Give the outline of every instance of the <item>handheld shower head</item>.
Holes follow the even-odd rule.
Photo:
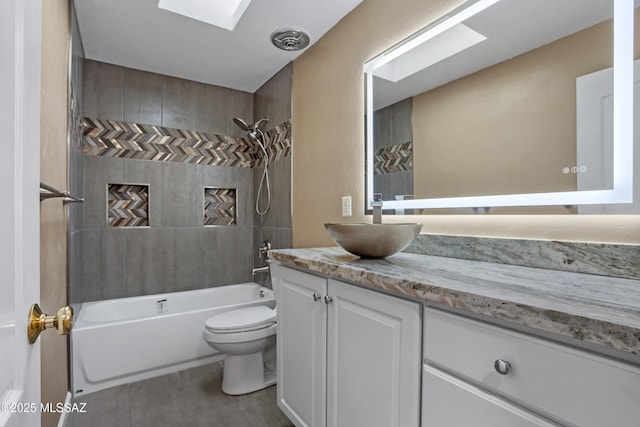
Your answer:
[[[269,157],[266,147],[267,142],[265,134],[262,129],[269,120],[266,118],[261,119],[252,126],[250,126],[242,119],[234,116],[233,121],[240,129],[246,132],[249,140],[261,150],[263,157],[263,163],[264,167],[258,188],[256,198],[256,212],[260,215],[265,215],[269,210],[271,199],[271,192],[268,173]],[[267,196],[266,207],[262,210],[260,206],[260,201],[262,197],[263,187],[264,185],[266,188]]]
[[[251,129],[247,123],[243,120],[237,117],[234,117],[233,120],[236,125],[241,129],[244,131],[250,131]]]
[[[267,124],[269,119],[267,118],[261,118],[254,126],[254,128],[257,128],[262,130],[265,125]]]
[[[247,135],[248,135],[249,138],[253,143],[258,145],[261,146],[262,144],[258,137],[258,136],[255,130],[250,130]]]
[[[242,119],[234,116],[233,120],[236,125],[241,129],[244,131],[251,132],[259,128],[261,131],[268,121],[268,118],[265,118],[261,119],[252,126],[250,126]]]

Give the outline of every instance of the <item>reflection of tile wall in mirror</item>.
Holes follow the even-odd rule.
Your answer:
[[[412,141],[402,143],[393,145],[376,150],[374,163],[375,171],[378,175],[410,170],[413,168],[413,152]]]

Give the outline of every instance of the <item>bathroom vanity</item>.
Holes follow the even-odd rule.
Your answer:
[[[345,282],[315,275],[275,264],[272,269],[274,287],[278,295],[277,351],[278,369],[278,404],[285,414],[299,426],[383,426],[405,426],[418,425],[419,416],[421,304],[352,285]]]
[[[278,304],[278,405],[297,426],[459,426],[636,426],[640,417],[640,281],[424,255],[402,253],[383,259],[360,259],[338,248],[272,250],[272,278]]]

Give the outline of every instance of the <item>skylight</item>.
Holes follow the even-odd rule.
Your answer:
[[[158,7],[167,11],[178,14],[216,26],[232,31],[244,13],[251,1],[252,0],[159,0]]]
[[[456,25],[415,47],[411,50],[389,62],[377,68],[373,73],[377,76],[393,82],[401,80],[415,73],[454,55],[487,39],[485,36],[473,30],[461,23],[456,24]]]

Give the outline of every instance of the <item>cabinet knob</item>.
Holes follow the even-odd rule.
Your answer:
[[[321,296],[317,293],[314,292],[312,296],[314,301],[316,302],[320,300],[321,298]]]
[[[505,360],[499,359],[494,362],[494,367],[497,372],[502,375],[506,375],[510,372],[511,368],[511,363]]]
[[[332,302],[333,300],[333,298],[329,296],[324,296],[324,300],[325,304],[328,304]]]

